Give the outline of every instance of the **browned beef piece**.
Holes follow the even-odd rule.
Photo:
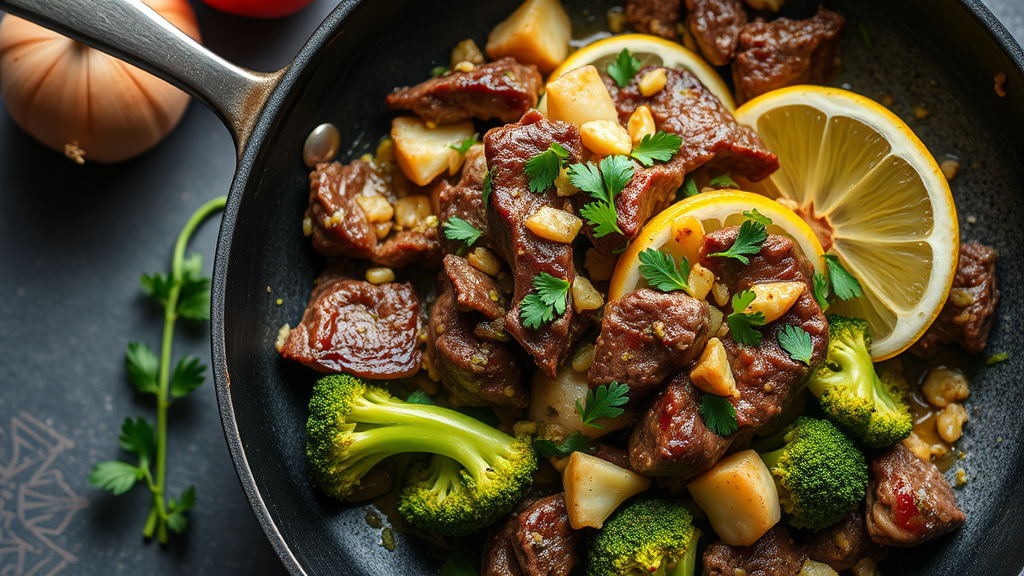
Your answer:
[[[869,484],[866,503],[866,523],[871,539],[880,544],[901,547],[908,547],[920,544],[956,529],[965,522],[965,515],[956,505],[954,493],[945,478],[935,465],[918,457],[900,443],[898,443],[871,461],[869,469]]]
[[[747,17],[742,0],[686,0],[688,14],[688,26],[705,58],[715,66],[723,66],[733,60],[741,31],[747,23]]]
[[[995,315],[995,308],[999,299],[996,278],[996,267],[997,253],[993,249],[977,243],[963,243],[960,247],[958,266],[949,297],[939,315],[923,337],[917,341],[911,350],[919,356],[930,356],[936,353],[939,344],[958,343],[973,355],[983,352]]]
[[[625,10],[627,19],[638,32],[652,34],[668,38],[675,38],[677,33],[676,28],[681,16],[682,0],[628,0]]]
[[[451,71],[412,87],[399,88],[387,97],[387,105],[394,110],[410,110],[426,121],[442,124],[473,118],[484,120],[498,119],[506,123],[514,122],[537,104],[539,91],[543,81],[535,65],[518,63],[514,58],[507,57],[493,62],[476,66],[469,72]]]
[[[637,165],[634,177],[616,199],[619,226],[625,236],[613,234],[599,238],[593,236],[593,227],[588,224],[584,228],[600,252],[609,253],[634,238],[649,219],[672,202],[687,173],[705,164],[712,164],[757,182],[778,169],[778,158],[766,149],[754,131],[737,123],[731,113],[688,71],[667,69],[667,82],[664,89],[650,97],[643,97],[637,83],[650,68],[646,68],[637,74],[629,85],[620,89],[610,78],[605,82],[616,104],[621,124],[625,124],[632,113],[641,105],[650,107],[657,129],[681,136],[683,143],[680,151],[667,163],[655,163],[650,169]],[[582,193],[572,197],[578,206],[590,200]]]
[[[628,451],[605,444],[596,440],[591,442],[595,449],[594,456],[620,467],[624,469],[631,469]]]
[[[524,576],[513,549],[512,543],[515,536],[516,522],[514,518],[508,520],[493,530],[484,545],[480,570],[480,576]]]
[[[570,293],[565,313],[552,322],[535,329],[526,327],[520,319],[520,304],[524,297],[534,291],[533,278],[543,272],[572,283],[576,276],[571,245],[550,241],[535,235],[524,226],[526,219],[544,206],[573,210],[567,201],[558,197],[553,187],[543,193],[535,194],[529,190],[525,167],[527,160],[547,150],[552,143],[558,143],[568,151],[570,162],[580,162],[582,148],[578,129],[570,123],[548,121],[539,112],[530,111],[517,123],[490,130],[484,137],[487,163],[490,169],[492,188],[488,210],[488,219],[498,252],[512,268],[514,279],[514,293],[511,310],[507,314],[505,328],[533,357],[539,368],[552,379],[574,344],[589,326],[593,317],[591,313],[576,314]]]
[[[407,377],[419,370],[421,362],[420,333],[420,300],[410,283],[390,283],[375,285],[327,271],[320,279],[312,294],[301,323],[292,329],[280,351],[282,356],[323,372],[346,372],[370,379],[383,379]]]
[[[733,63],[733,72],[737,102],[742,103],[758,95],[783,87],[800,84],[825,84],[833,78],[839,69],[839,35],[845,23],[845,18],[820,6],[814,18],[796,21],[781,17],[768,23],[759,19],[743,28]]]
[[[645,287],[607,304],[602,321],[601,333],[597,340],[593,363],[588,373],[589,384],[594,387],[616,381],[630,386],[630,398],[655,392],[666,378],[689,363],[701,353],[709,338],[709,305],[682,292],[659,292]]]
[[[740,395],[739,399],[729,398],[736,410],[740,430],[755,431],[773,423],[803,388],[807,378],[826,357],[828,342],[828,327],[825,317],[813,296],[812,280],[814,271],[809,261],[794,251],[794,242],[783,236],[769,234],[758,253],[749,257],[749,265],[732,258],[703,256],[701,264],[711,270],[732,296],[756,284],[794,281],[804,283],[805,289],[788,312],[767,326],[756,328],[763,336],[760,347],[736,343],[730,335],[722,339]],[[792,358],[779,344],[778,336],[786,325],[798,326],[810,335],[812,351],[810,366]],[[735,242],[739,228],[732,226],[713,231],[705,236],[702,254],[725,252]]]
[[[482,232],[481,236],[473,246],[493,247],[493,242],[489,233],[489,227],[486,212],[482,197],[483,185],[487,170],[483,144],[478,144],[471,147],[467,152],[459,182],[454,187],[442,182],[435,189],[436,210],[442,225],[454,216],[460,218]],[[461,240],[452,240],[440,234],[440,241],[445,253],[457,253],[466,248],[466,244]]]
[[[455,255],[446,255],[443,261],[444,269],[449,280],[454,287],[458,308],[462,312],[476,311],[483,315],[490,321],[504,316],[507,310],[507,304],[500,291],[495,279],[474,268],[466,259]]]
[[[867,531],[863,504],[836,524],[817,533],[809,532],[804,533],[801,539],[805,552],[810,559],[827,564],[838,572],[851,568],[862,558],[871,558],[877,561],[884,555],[885,548],[872,541]]]
[[[564,493],[560,493],[538,500],[518,514],[515,520],[516,526],[512,546],[524,576],[568,576],[579,562],[578,549],[582,539],[582,532],[575,531],[571,528],[567,514]]]
[[[629,452],[631,469],[645,475],[657,477],[670,476],[688,478],[708,469],[723,456],[732,443],[734,435],[727,438],[719,436],[708,429],[699,413],[699,397],[685,370],[675,377],[669,385],[652,402],[635,425],[629,441]]]
[[[801,551],[785,528],[776,525],[750,547],[729,546],[717,541],[706,550],[703,557],[704,567],[704,576],[735,576],[739,574],[746,576],[794,576],[799,573],[807,556]]]
[[[392,193],[386,181],[367,163],[358,160],[345,166],[337,162],[320,164],[310,175],[310,197],[306,217],[311,219],[313,247],[320,253],[329,257],[346,257],[364,259],[395,269],[416,262],[437,266],[440,257],[437,228],[427,227],[420,231],[408,230],[392,233],[382,242],[378,240],[373,227],[356,201],[357,196],[381,196],[391,199]]]

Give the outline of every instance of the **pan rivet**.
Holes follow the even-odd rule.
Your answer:
[[[336,126],[329,123],[318,125],[309,135],[303,145],[303,160],[306,167],[312,169],[319,163],[332,161],[337,155],[340,145],[340,134]]]

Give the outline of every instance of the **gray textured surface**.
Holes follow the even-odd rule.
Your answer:
[[[993,13],[1007,28],[1020,43],[1024,37],[1024,0],[983,0],[985,4]]]

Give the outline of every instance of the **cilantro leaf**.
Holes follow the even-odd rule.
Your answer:
[[[843,267],[837,256],[827,253],[824,257],[826,262],[829,278],[831,282],[833,292],[836,296],[845,301],[855,297],[859,297],[863,295],[862,288],[858,280]]]
[[[667,162],[678,152],[682,144],[682,140],[679,136],[662,131],[658,131],[654,136],[649,134],[644,136],[640,143],[634,146],[631,156],[638,161],[645,167],[649,167],[653,165],[655,161]]]
[[[614,233],[622,234],[622,230],[618,225],[618,216],[614,206],[603,201],[594,201],[583,206],[580,210],[580,214],[588,221],[594,225],[594,233],[595,237],[602,237]]]
[[[664,292],[669,292],[688,289],[689,264],[685,257],[681,257],[678,268],[672,256],[649,247],[639,254],[639,259],[641,263],[638,268],[640,273],[647,281],[651,287]]]
[[[764,312],[747,313],[743,311],[755,300],[756,295],[748,289],[732,296],[732,306],[734,311],[726,319],[733,339],[738,343],[753,346],[759,346],[762,340],[762,334],[753,327],[766,325]]]
[[[707,427],[716,434],[723,437],[735,432],[738,428],[738,423],[735,410],[731,403],[725,398],[706,393],[701,399],[699,411]]]
[[[449,148],[456,151],[461,155],[465,155],[472,146],[477,143],[476,135],[465,139],[458,145],[449,145]]]
[[[556,316],[564,314],[567,306],[568,294],[571,285],[568,280],[556,278],[546,272],[542,272],[533,278],[533,287],[536,291],[523,298],[520,305],[520,317],[524,325],[533,329],[537,329],[544,324],[552,322]]]
[[[615,62],[609,63],[606,69],[608,74],[616,83],[620,88],[628,85],[641,68],[642,64],[638,59],[631,55],[628,49],[624,48],[617,58]]]
[[[157,439],[153,426],[144,418],[140,417],[135,420],[127,417],[122,425],[119,440],[120,446],[126,451],[136,455],[139,461],[139,468],[149,470],[151,459],[157,452]]]
[[[456,216],[452,216],[443,224],[444,236],[450,240],[463,241],[467,246],[471,246],[482,236],[483,232],[477,229],[467,221]]]
[[[789,354],[792,359],[802,362],[809,366],[813,352],[813,344],[810,336],[805,330],[798,326],[786,325],[778,336],[780,346]]]
[[[568,158],[568,151],[558,143],[551,143],[548,149],[534,156],[526,162],[525,172],[529,180],[529,188],[531,192],[538,194],[542,193],[552,186],[560,171],[563,159]]]
[[[178,316],[185,319],[198,321],[210,319],[210,280],[205,278],[183,280],[177,312]]]
[[[634,167],[627,157],[622,155],[605,157],[598,166],[592,163],[580,163],[571,165],[568,171],[570,182],[580,190],[588,192],[595,201],[588,203],[580,209],[580,214],[594,225],[594,233],[596,237],[601,237],[614,233],[623,234],[618,224],[618,216],[615,206],[615,198],[628,184],[634,173]]]
[[[736,239],[731,247],[724,252],[720,252],[708,254],[709,257],[726,257],[733,258],[741,262],[745,265],[749,264],[749,260],[745,255],[759,253],[761,244],[767,239],[767,233],[765,225],[760,222],[752,220],[746,220],[741,224],[739,232]]]
[[[813,278],[814,293],[814,297],[823,312],[829,307],[828,299],[829,293],[829,283],[827,278],[824,274],[816,273]]]
[[[634,174],[634,166],[627,156],[621,155],[605,157],[600,163],[600,170],[607,193],[605,200],[609,203],[614,204],[615,197],[628,185]]]
[[[742,213],[744,217],[766,226],[770,225],[774,222],[770,218],[762,214],[755,208],[750,211],[745,211]]]
[[[157,381],[159,365],[159,360],[151,349],[145,343],[137,342],[130,342],[127,346],[125,360],[125,366],[132,384],[140,393],[150,393],[154,394],[158,392],[158,385]]]
[[[107,461],[96,464],[88,477],[88,483],[97,488],[109,490],[115,495],[123,494],[132,488],[136,482],[144,477],[143,471],[134,465],[121,461]]]
[[[182,493],[181,498],[176,500],[172,498],[168,504],[168,509],[167,526],[176,533],[180,534],[187,530],[188,520],[184,513],[193,507],[195,503],[195,486],[191,486]]]
[[[201,364],[199,358],[192,356],[187,356],[180,358],[174,369],[169,390],[172,397],[177,398],[184,397],[203,384],[205,379],[202,373],[207,369],[205,365]]]
[[[675,200],[677,201],[694,196],[700,193],[692,176],[685,178],[684,184],[676,193]]]
[[[590,439],[577,431],[572,433],[566,437],[559,443],[544,439],[535,439],[533,443],[533,447],[541,457],[546,458],[556,457],[560,459],[568,457],[574,452],[578,452],[591,453]]]
[[[145,294],[161,303],[166,304],[169,296],[171,285],[169,277],[166,274],[141,275],[140,279],[140,284]]]
[[[731,188],[738,189],[739,185],[732,179],[730,175],[726,173],[711,179],[708,185],[715,188]]]
[[[583,404],[577,399],[575,405],[584,425],[602,429],[606,426],[594,422],[600,418],[614,418],[623,414],[624,410],[620,407],[629,401],[628,395],[629,389],[628,385],[613,382],[609,385],[601,385],[595,390],[589,390]]]
[[[485,210],[488,204],[489,198],[491,194],[492,190],[492,186],[491,171],[487,170],[484,177],[482,189],[482,198]]]
[[[586,191],[594,198],[600,200],[606,198],[606,194],[604,184],[599,165],[588,162],[586,163],[578,163],[570,165],[567,172],[571,183],[582,191]]]
[[[418,389],[409,394],[406,399],[406,403],[415,404],[432,405],[433,403],[429,396],[424,390]]]

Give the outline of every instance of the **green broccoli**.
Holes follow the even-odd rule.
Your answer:
[[[856,446],[829,421],[799,416],[789,428],[784,437],[786,445],[778,450],[762,454],[761,458],[775,479],[781,507],[791,516],[789,522],[794,527],[819,531],[839,521],[864,500],[868,483],[867,464],[864,456]]]
[[[323,377],[314,386],[307,425],[307,453],[314,482],[328,495],[341,499],[349,495],[368,471],[383,459],[396,454],[418,452],[435,454],[430,465],[418,465],[411,469],[399,501],[399,512],[415,526],[445,535],[460,536],[488,526],[510,512],[530,488],[537,461],[528,436],[514,438],[471,417],[443,407],[403,402],[386,391],[351,375],[342,374]]]
[[[595,536],[588,549],[587,576],[649,576],[653,573],[657,576],[692,576],[696,557],[695,547],[699,533],[692,525],[692,516],[681,501],[652,499],[639,501],[617,512],[609,519]]]
[[[827,359],[811,377],[807,388],[817,397],[826,416],[842,430],[869,448],[881,448],[891,446],[909,435],[913,427],[913,419],[905,399],[908,387],[904,378],[896,370],[884,369],[876,372],[869,353],[871,335],[865,320],[832,315],[828,320],[830,333]]]

